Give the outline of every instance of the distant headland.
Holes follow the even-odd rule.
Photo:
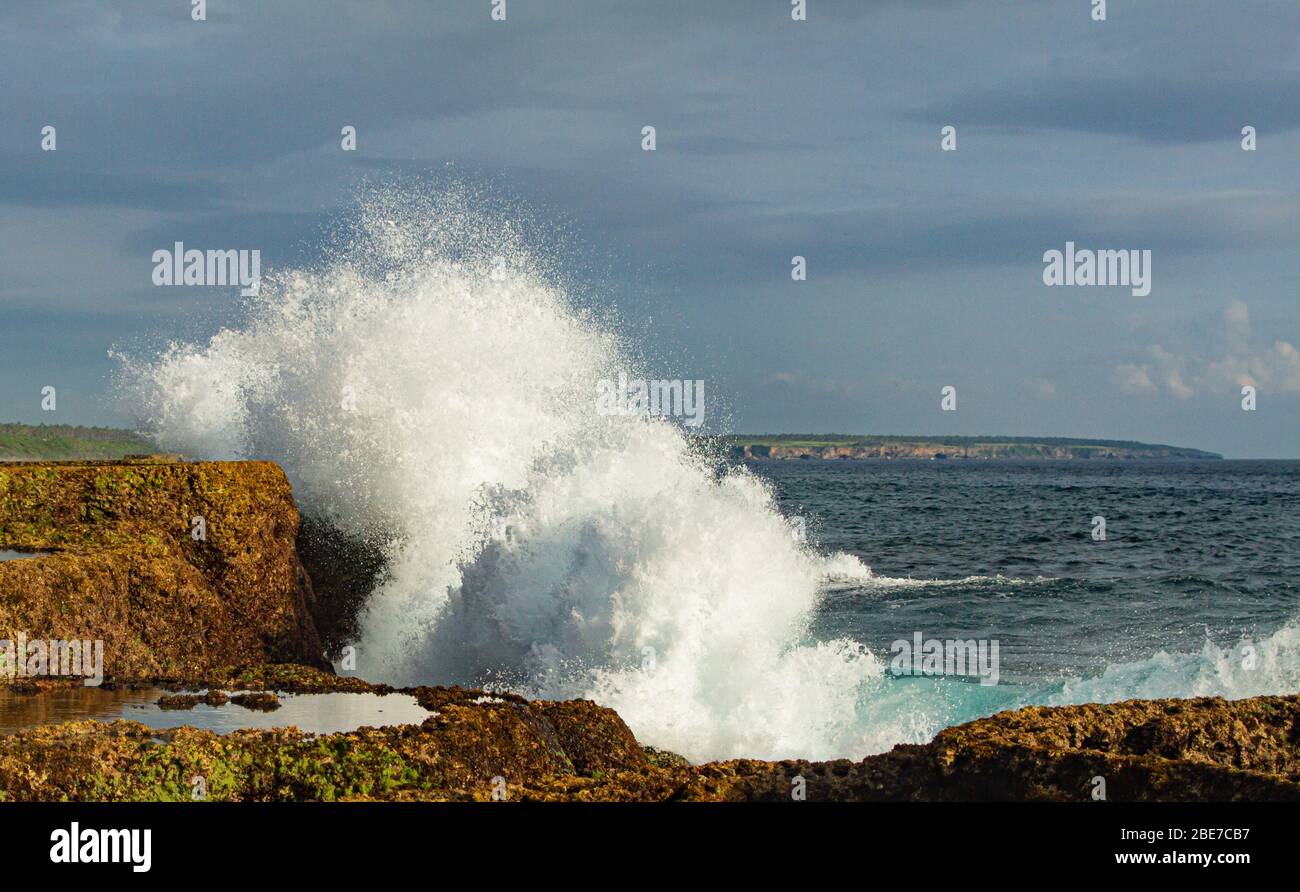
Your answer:
[[[156,448],[148,439],[132,431],[103,427],[59,425],[0,424],[0,461],[37,460],[116,459],[135,454],[156,452]]]
[[[792,459],[868,460],[893,459],[962,460],[1042,459],[1099,460],[1113,459],[1222,460],[1222,455],[1192,448],[1129,441],[1042,437],[893,436],[889,435],[800,434],[758,435],[734,434],[725,437],[732,457],[743,460],[762,459],[786,460]]]
[[[733,434],[722,437],[732,457],[743,460],[827,459],[836,460],[911,459],[939,460],[1050,459],[1107,459],[1222,460],[1220,454],[1192,448],[1130,441],[1044,437],[868,435],[834,434]],[[155,444],[138,432],[113,428],[54,425],[0,424],[0,461],[29,460],[114,459],[157,452]]]

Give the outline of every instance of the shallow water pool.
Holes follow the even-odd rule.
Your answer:
[[[259,712],[231,703],[213,707],[201,703],[189,710],[163,710],[155,702],[167,692],[160,689],[114,690],[85,686],[51,690],[34,696],[0,691],[0,735],[38,726],[87,719],[109,722],[119,719],[135,720],[157,730],[188,726],[224,734],[239,729],[296,727],[307,733],[322,734],[351,731],[364,726],[376,727],[420,723],[432,715],[409,694],[334,693],[312,694],[277,693],[282,707],[270,712]]]
[[[0,561],[5,561],[32,558],[45,556],[49,552],[24,552],[0,549]]]

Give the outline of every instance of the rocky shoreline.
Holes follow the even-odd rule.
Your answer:
[[[926,745],[907,745],[855,762],[733,760],[698,765],[639,743],[616,712],[588,701],[532,701],[507,693],[437,687],[403,688],[430,714],[423,722],[314,736],[293,728],[220,733],[192,728],[156,729],[135,721],[72,721],[0,735],[0,798],[7,800],[192,800],[200,777],[204,799],[239,801],[370,799],[379,800],[785,801],[1093,800],[1103,785],[1107,800],[1300,800],[1300,696],[1258,697],[1235,701],[1210,698],[1022,709],[944,730]],[[283,472],[271,462],[193,463],[140,459],[127,461],[0,464],[0,551],[41,552],[41,557],[0,562],[0,635],[104,640],[105,687],[157,687],[193,695],[165,698],[172,709],[194,708],[205,690],[204,702],[226,708],[225,692],[392,694],[397,689],[334,673],[324,655],[351,609],[335,601],[356,596],[338,579],[311,579],[298,553],[299,517]],[[48,697],[80,679],[14,677],[1,697]],[[273,708],[267,698],[251,698],[252,708]]]
[[[439,687],[408,688],[430,715],[420,723],[313,736],[291,728],[218,733],[186,727],[163,731],[135,721],[71,721],[0,736],[0,797],[12,801],[187,801],[195,798],[196,779],[202,778],[203,799],[213,801],[748,801],[1092,801],[1101,778],[1108,801],[1300,801],[1300,697],[1259,697],[1236,701],[1210,698],[1022,709],[944,730],[926,745],[904,745],[860,761],[734,760],[692,765],[677,755],[641,745],[616,712],[588,701],[531,701],[509,693]],[[272,664],[214,678],[168,683],[186,689],[393,693],[395,689],[300,666]]]
[[[104,676],[115,680],[194,676],[225,666],[286,660],[327,668],[313,616],[315,593],[295,547],[300,518],[284,471],[272,462],[187,462],[141,458],[128,460],[0,463],[0,549],[43,553],[41,558],[0,562],[0,632],[9,638],[103,640]]]

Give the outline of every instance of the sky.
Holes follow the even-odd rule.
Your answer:
[[[132,407],[110,398],[115,350],[147,354],[173,339],[207,339],[237,308],[238,288],[155,287],[152,252],[173,245],[260,249],[263,271],[312,263],[331,224],[354,208],[359,185],[389,176],[464,181],[523,205],[563,237],[584,297],[609,304],[666,378],[703,379],[724,428],[738,431],[1059,436],[1129,439],[1206,448],[1237,458],[1300,458],[1300,5],[1290,0],[1109,0],[1104,21],[1093,20],[1093,0],[806,0],[806,20],[794,20],[790,0],[506,0],[504,21],[493,20],[493,0],[331,2],[208,0],[205,21],[194,21],[189,0],[0,5],[0,421],[130,425]],[[1081,248],[1151,251],[1151,289],[1044,285],[1045,251]],[[57,411],[41,410],[43,387],[57,387]],[[342,127],[356,127],[356,151],[341,149]],[[943,387],[956,387],[956,411],[941,409]],[[792,278],[792,257],[806,258],[807,279]],[[1255,387],[1256,409],[1243,410],[1242,386]],[[55,151],[42,150],[44,127],[55,127]],[[655,127],[655,151],[643,150],[643,127]],[[942,147],[945,126],[955,127],[956,150]],[[1242,148],[1245,126],[1255,127],[1255,150]]]

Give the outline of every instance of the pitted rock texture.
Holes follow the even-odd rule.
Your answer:
[[[530,701],[517,695],[456,688],[406,688],[431,714],[423,723],[316,736],[289,729],[239,731],[226,735],[186,728],[158,731],[134,722],[70,722],[0,737],[0,796],[6,799],[132,800],[189,799],[194,775],[204,776],[208,799],[245,801],[349,799],[559,801],[798,801],[796,789],[805,801],[1090,801],[1096,776],[1105,778],[1108,800],[1300,800],[1300,697],[1134,701],[1116,704],[1022,709],[943,731],[927,745],[906,745],[860,761],[736,760],[693,766],[674,754],[640,745],[616,712],[588,701]],[[393,689],[300,667],[270,666],[245,669],[222,680],[225,686],[295,684],[299,690],[391,693]]]
[[[104,640],[104,676],[117,680],[196,676],[221,667],[289,660],[328,668],[311,614],[313,587],[295,551],[299,514],[283,471],[271,462],[181,462],[144,459],[103,462],[0,463],[0,549],[48,552],[47,556],[0,562],[0,635],[7,638]]]

